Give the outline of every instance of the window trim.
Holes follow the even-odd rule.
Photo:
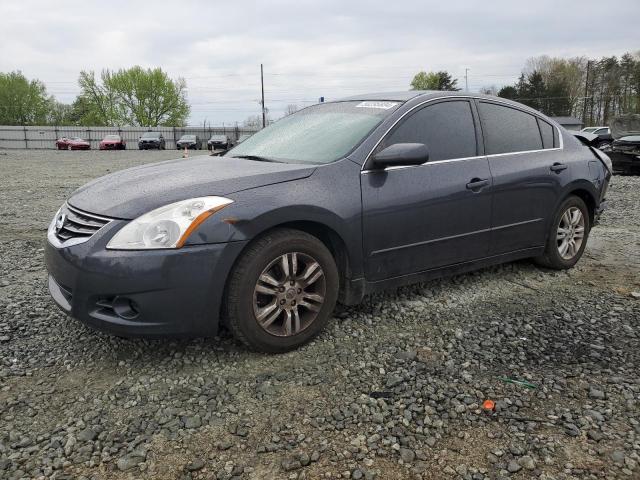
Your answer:
[[[426,166],[455,161],[462,161],[480,158],[490,158],[511,155],[518,155],[527,153],[550,152],[564,149],[563,135],[557,125],[549,122],[535,112],[531,112],[509,103],[495,99],[489,99],[484,97],[459,95],[452,95],[438,97],[427,99],[415,105],[402,114],[381,136],[371,149],[361,167],[361,174],[366,174],[384,171],[389,171]],[[415,110],[429,103],[448,99],[461,99],[483,101],[487,103],[494,103],[520,111],[531,115],[542,120],[546,121],[554,128],[554,147],[547,149],[528,150],[496,154],[486,154],[469,157],[465,157],[427,162],[417,165],[407,165],[387,167],[383,169],[365,169],[373,153],[380,143],[385,139],[398,123]],[[476,138],[478,135],[478,129],[482,135],[482,125],[478,115],[478,119],[481,125],[476,125]],[[559,141],[559,146],[555,147],[555,135],[557,134]],[[482,137],[482,145],[484,145],[484,137]]]

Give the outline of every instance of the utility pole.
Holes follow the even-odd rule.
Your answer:
[[[465,89],[468,93],[469,90],[468,83],[468,74],[469,68],[465,68]]]
[[[584,127],[588,126],[586,121],[587,103],[588,85],[589,77],[590,65],[591,61],[588,61],[587,64],[586,73],[585,88],[583,106],[583,117],[582,119],[583,123],[583,127]]]
[[[264,128],[266,125],[265,103],[264,92],[264,85],[263,68],[263,64],[260,65],[261,75],[261,94],[262,116],[262,127]]]

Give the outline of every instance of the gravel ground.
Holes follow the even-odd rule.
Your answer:
[[[541,270],[528,262],[519,262],[368,297],[362,305],[340,312],[318,339],[296,352],[275,356],[249,353],[227,336],[187,341],[121,339],[98,333],[63,315],[48,296],[42,252],[47,223],[65,198],[79,185],[93,177],[139,163],[176,157],[176,152],[104,152],[8,151],[0,155],[0,478],[124,478],[289,479],[341,478],[364,479],[498,479],[640,478],[640,177],[614,177],[609,191],[610,209],[592,234],[585,256],[576,268],[562,273]],[[482,411],[481,404],[488,399],[495,401],[495,412]],[[532,386],[512,383],[504,379],[523,380]]]

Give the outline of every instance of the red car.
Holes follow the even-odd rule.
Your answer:
[[[56,147],[60,150],[88,150],[91,148],[90,143],[78,137],[63,137],[56,141]]]
[[[122,150],[126,149],[126,143],[122,137],[118,135],[106,135],[99,145],[99,150],[109,150],[113,149]]]

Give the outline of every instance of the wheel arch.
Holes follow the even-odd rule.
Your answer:
[[[581,186],[576,186],[576,188],[570,189],[561,201],[562,202],[570,196],[576,196],[580,198],[584,201],[587,206],[589,214],[590,225],[592,226],[594,222],[596,209],[597,208],[596,199],[593,193],[587,189]]]
[[[230,268],[231,273],[249,247],[258,239],[272,231],[286,229],[298,230],[311,235],[320,240],[329,251],[335,260],[339,276],[339,294],[338,298],[341,303],[350,304],[358,303],[361,296],[358,289],[354,289],[351,280],[353,276],[353,266],[354,260],[343,237],[333,228],[325,223],[315,220],[289,220],[274,224],[255,233],[250,240],[238,254]],[[225,293],[232,273],[229,274],[225,280]]]

